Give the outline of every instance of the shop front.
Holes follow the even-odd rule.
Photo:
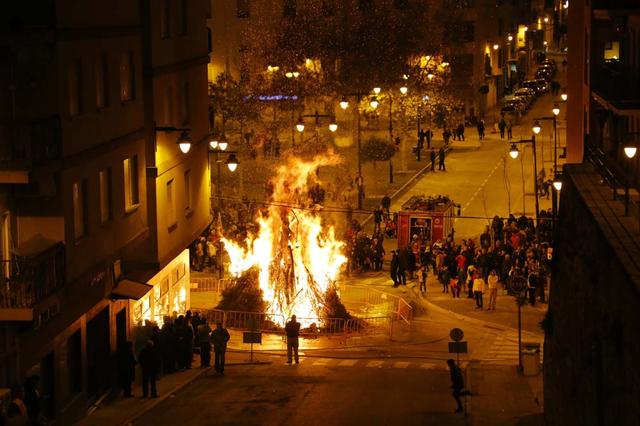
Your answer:
[[[146,281],[150,290],[138,300],[131,300],[131,319],[133,329],[147,325],[156,325],[161,328],[166,317],[175,317],[185,314],[190,308],[190,295],[189,250],[185,249],[159,272]]]

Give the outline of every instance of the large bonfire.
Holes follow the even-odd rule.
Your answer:
[[[328,154],[317,156],[308,161],[298,157],[290,157],[287,164],[280,166],[271,182],[273,192],[267,208],[257,217],[258,231],[256,235],[249,234],[244,242],[236,242],[226,238],[221,238],[230,259],[229,272],[236,277],[240,277],[252,270],[258,270],[258,283],[266,303],[266,312],[283,315],[286,319],[295,313],[304,325],[312,323],[318,318],[326,317],[327,303],[335,299],[334,283],[341,268],[347,260],[343,253],[344,243],[336,239],[334,226],[323,225],[321,217],[310,201],[309,191],[318,181],[316,172],[319,166],[333,165],[339,162],[339,157]]]

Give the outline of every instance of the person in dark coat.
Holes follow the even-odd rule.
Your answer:
[[[295,359],[295,363],[298,364],[299,362],[298,349],[299,345],[299,341],[300,323],[298,323],[295,315],[291,315],[291,320],[286,323],[285,327],[285,331],[287,338],[287,363],[290,364],[292,363],[292,358]]]
[[[407,269],[409,273],[409,277],[412,281],[414,278],[414,273],[416,270],[417,264],[417,260],[411,248],[411,246],[407,246]]]
[[[157,350],[152,340],[148,340],[145,346],[141,351],[138,357],[142,372],[142,383],[143,397],[147,397],[149,394],[149,389],[152,398],[156,398],[158,396],[157,392],[156,383],[157,376],[160,364]]]
[[[162,370],[164,374],[166,374],[174,372],[176,368],[176,363],[178,339],[177,338],[174,325],[169,316],[165,316],[163,326],[160,332],[160,347],[162,362]]]
[[[211,333],[211,340],[213,344],[214,348],[214,356],[215,358],[214,363],[215,369],[219,374],[224,375],[225,360],[225,356],[228,342],[230,340],[230,336],[228,330],[224,328],[221,322],[217,322],[215,330]]]
[[[131,341],[125,341],[119,345],[117,353],[117,367],[120,384],[123,390],[123,397],[132,397],[132,383],[135,377],[135,366],[136,362]]]
[[[399,258],[397,252],[394,250],[391,251],[392,256],[390,262],[390,276],[393,282],[393,287],[398,287],[399,283],[398,280],[398,276]]]
[[[431,165],[431,169],[432,171],[435,170],[436,154],[434,148],[431,148],[430,155]]]
[[[206,319],[202,319],[197,327],[197,331],[196,338],[200,349],[201,367],[206,367],[210,366],[211,352],[211,329],[208,324]]]
[[[381,205],[384,213],[385,213],[387,219],[389,219],[390,213],[391,198],[386,194],[385,194],[381,201]]]
[[[461,413],[464,411],[460,396],[467,396],[472,395],[470,391],[463,389],[465,388],[464,379],[462,372],[460,368],[453,359],[448,359],[447,364],[450,372],[452,395],[456,401],[457,405],[456,413]]]
[[[405,248],[398,250],[398,281],[399,285],[406,285],[406,272],[409,266],[408,254],[408,250]]]
[[[438,153],[439,166],[439,170],[446,171],[445,162],[445,152],[443,147],[441,147]]]

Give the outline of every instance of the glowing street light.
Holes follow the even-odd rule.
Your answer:
[[[340,107],[344,110],[348,109],[349,103],[346,97],[344,95],[339,103]]]
[[[624,147],[624,149],[625,155],[630,159],[634,157],[636,155],[637,151],[637,147],[632,145],[628,145]]]
[[[494,50],[498,50],[499,48],[499,44],[494,44],[493,47]]]
[[[536,120],[532,128],[533,131],[536,135],[540,133],[541,129],[541,128],[540,124],[538,120]]]
[[[566,92],[563,92],[560,96],[562,100],[563,101],[567,101],[568,96]]]
[[[509,42],[513,41],[513,37],[512,35],[508,35],[507,39],[508,39]]]
[[[427,76],[428,79],[431,80],[435,77],[433,73],[428,73]]]
[[[225,163],[230,171],[233,172],[235,171],[239,163],[239,162],[235,154],[231,153]]]
[[[296,125],[296,127],[297,131],[301,133],[303,132],[305,127],[304,122],[302,117],[299,117],[298,121]]]
[[[190,151],[192,141],[190,136],[189,135],[188,131],[182,131],[179,138],[177,142],[182,153],[186,154]]]
[[[400,90],[401,94],[405,95],[408,91],[408,88],[405,86],[401,86],[399,90]]]
[[[328,127],[331,132],[335,132],[338,128],[338,124],[336,122],[335,117],[333,117]]]
[[[558,116],[560,112],[560,108],[559,108],[558,104],[554,104],[554,106],[552,110],[553,114],[556,116]]]
[[[562,183],[561,176],[560,177],[559,175],[555,177],[553,183],[553,187],[558,191],[560,191],[562,187]]]
[[[519,151],[518,147],[514,144],[512,144],[510,149],[509,154],[512,159],[517,159],[519,155]]]
[[[378,107],[379,103],[376,97],[372,97],[369,104],[372,109],[376,109]]]
[[[381,88],[379,87],[375,87],[374,86],[373,91],[376,95],[380,94],[381,90]]]

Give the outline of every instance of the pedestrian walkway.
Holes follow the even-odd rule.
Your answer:
[[[519,359],[517,333],[511,332],[507,334],[499,334],[496,339],[485,356],[482,360],[484,364],[509,365],[518,365]],[[523,339],[523,343],[538,343],[542,349],[543,342],[543,338],[533,339],[529,336]],[[540,350],[540,363],[543,364],[543,355],[544,351]]]
[[[432,360],[430,361],[394,359],[382,359],[369,357],[361,358],[311,357],[307,357],[306,354],[300,353],[300,365],[304,366],[334,368],[359,368],[382,369],[401,369],[438,370],[447,370],[447,366],[445,362]],[[262,361],[275,364],[284,364],[285,360],[285,356],[270,355],[259,357]],[[465,366],[469,363],[465,362],[460,365]]]
[[[96,406],[91,407],[88,416],[75,424],[82,426],[110,426],[131,424],[136,418],[150,410],[164,400],[169,398],[183,387],[211,369],[211,367],[200,367],[199,357],[195,357],[191,369],[181,371],[161,376],[157,382],[158,398],[142,398],[142,391],[140,381],[140,371],[136,371],[136,380],[132,389],[133,397],[129,398],[118,397],[107,399]],[[227,354],[227,366],[236,363],[244,363],[242,354]]]

